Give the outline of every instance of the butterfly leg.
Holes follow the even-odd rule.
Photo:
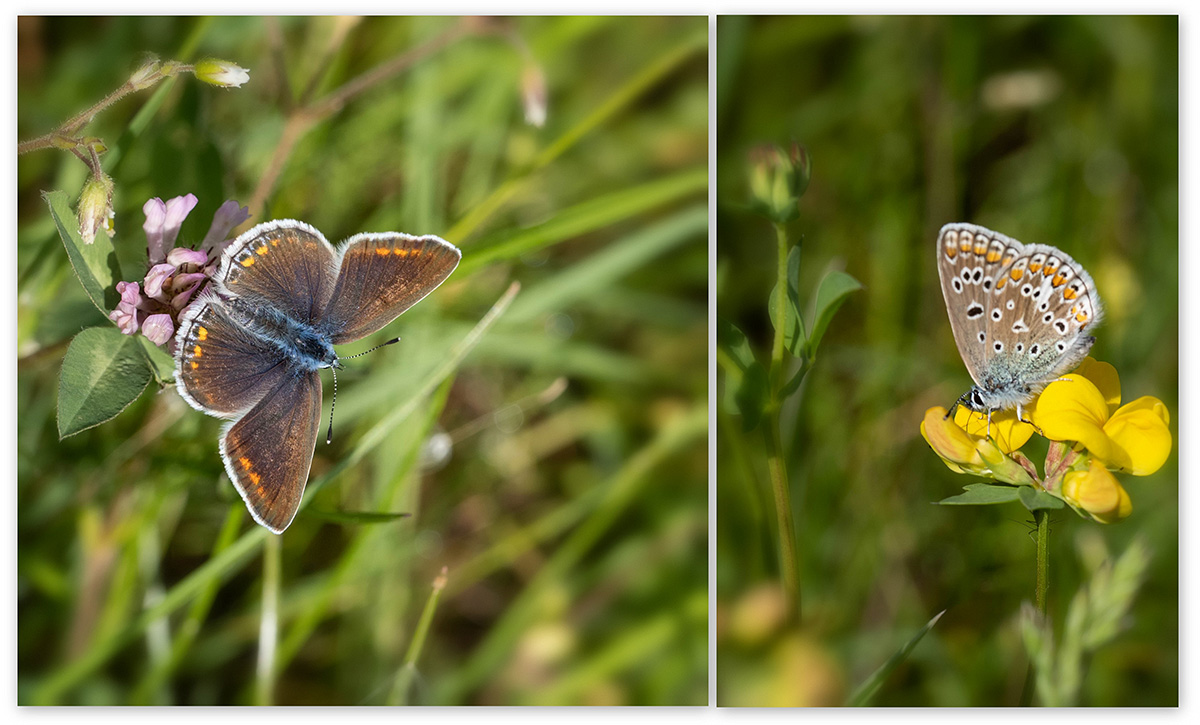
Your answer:
[[[1027,418],[1025,414],[1025,410],[1022,405],[1018,404],[1016,408],[1017,417],[1019,421],[1031,425],[1036,430],[1039,435],[1045,437],[1044,433],[1032,420]]]

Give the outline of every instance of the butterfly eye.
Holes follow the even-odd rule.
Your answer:
[[[985,405],[979,390],[973,389],[970,395],[970,402],[974,410],[978,411],[983,409]]]

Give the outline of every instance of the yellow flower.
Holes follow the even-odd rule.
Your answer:
[[[1113,523],[1128,517],[1132,511],[1132,504],[1128,494],[1100,460],[1093,458],[1088,469],[1069,472],[1064,476],[1062,488],[1063,497],[1073,505],[1085,511],[1095,520],[1101,523]]]
[[[1147,395],[1119,408],[1121,398],[1119,380],[1113,366],[1088,359],[1076,371],[1049,385],[1040,395],[1031,411],[1033,421],[1048,439],[1062,441],[1076,441],[1111,468],[1142,476],[1154,473],[1164,464],[1171,450],[1172,438],[1169,428],[1169,412],[1160,400]]]
[[[1030,439],[1034,431],[1033,426],[1018,419],[1015,410],[998,411],[993,413],[989,422],[987,414],[974,411],[960,405],[956,410],[954,418],[956,423],[970,435],[982,437],[989,435],[1003,453],[1008,454],[1020,448]]]
[[[988,438],[973,435],[956,421],[946,419],[947,410],[938,405],[927,410],[920,426],[921,434],[934,451],[952,471],[983,476],[1018,485],[1034,485],[1033,479],[1021,465],[1006,455],[1006,451],[994,441]],[[1019,434],[1014,438],[1010,427],[1007,440],[1017,440]],[[993,419],[993,432],[996,432],[996,421]]]

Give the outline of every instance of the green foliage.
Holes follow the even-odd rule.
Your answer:
[[[67,192],[56,191],[43,194],[76,276],[91,301],[104,314],[115,308],[118,296],[115,290],[115,284],[120,278],[116,268],[116,257],[112,240],[104,234],[98,234],[92,244],[85,244],[79,233],[79,223],[70,207]]]
[[[59,437],[65,438],[110,420],[128,407],[145,389],[151,379],[150,368],[139,343],[133,338],[111,328],[89,328],[81,332],[72,339],[64,357],[60,374],[57,417]]]
[[[798,243],[789,250],[786,264],[787,298],[784,306],[785,317],[784,321],[775,320],[775,312],[777,308],[776,297],[780,292],[777,284],[772,289],[768,304],[772,326],[778,329],[782,324],[784,332],[784,346],[793,357],[803,357],[807,340],[798,287],[801,256],[801,247]]]
[[[1119,370],[1126,402],[1150,394],[1179,411],[1179,21],[1174,17],[898,17],[718,17],[716,40],[716,315],[741,331],[754,351],[769,349],[775,326],[764,308],[766,292],[775,285],[776,257],[768,223],[747,210],[747,153],[762,144],[798,138],[812,154],[814,172],[788,234],[804,241],[798,285],[807,304],[829,270],[841,270],[862,283],[821,336],[819,356],[781,410],[781,434],[795,519],[806,637],[820,645],[852,690],[938,609],[947,613],[871,700],[880,707],[1017,705],[1028,660],[1013,625],[1022,600],[1033,597],[1036,546],[1020,506],[930,506],[970,483],[934,456],[918,431],[925,409],[949,405],[972,384],[952,338],[935,265],[935,232],[948,221],[976,222],[1028,243],[1055,244],[1089,269],[1107,309],[1091,354]],[[1093,528],[1118,552],[1140,533],[1155,553],[1122,637],[1093,652],[1077,701],[1090,706],[1174,706],[1179,700],[1179,455],[1175,452],[1159,473],[1129,482],[1134,514],[1120,524],[1102,527],[1062,511],[1050,511],[1049,617],[1058,629],[1086,573],[1070,551],[1077,539]],[[766,444],[758,434],[740,435],[737,411],[720,397],[716,444],[716,596],[720,622],[781,576]],[[762,650],[717,627],[718,703],[738,699],[724,684],[773,681]],[[1025,451],[1032,461],[1045,458],[1036,436]],[[811,338],[817,322],[806,305],[804,318]],[[781,678],[780,697],[797,681]]]
[[[1098,650],[1119,635],[1130,612],[1134,598],[1142,584],[1151,559],[1149,550],[1141,539],[1134,539],[1115,562],[1107,560],[1090,572],[1090,578],[1072,598],[1061,636],[1056,639],[1053,625],[1027,602],[1021,608],[1021,629],[1026,649],[1035,669],[1039,704],[1051,707],[1067,707],[1077,705],[1088,659]]]
[[[741,417],[744,432],[753,430],[760,422],[767,393],[767,378],[765,370],[755,357],[746,337],[736,326],[723,319],[717,319],[719,352],[733,362],[732,371],[725,375],[725,395],[726,407],[737,412]]]
[[[63,18],[22,18],[18,132],[22,139],[46,133],[123,82],[145,52],[186,62],[213,55],[250,69],[246,85],[222,91],[179,77],[106,108],[84,131],[110,147],[100,158],[115,184],[115,238],[81,249],[71,202],[87,175],[77,157],[51,149],[23,155],[18,166],[18,701],[51,704],[520,704],[700,704],[707,699],[707,23],[704,18],[522,18],[461,22],[452,18]],[[169,386],[173,364],[166,352],[108,326],[117,280],[140,280],[146,268],[142,204],[191,192],[200,200],[180,232],[184,243],[197,243],[226,197],[253,206],[251,224],[274,218],[303,218],[335,241],[363,231],[436,232],[464,250],[463,264],[439,290],[379,334],[338,352],[350,355],[398,334],[403,341],[352,363],[339,373],[334,444],[318,443],[301,513],[281,539],[253,524],[223,471],[216,443],[223,422],[192,411]],[[109,339],[162,386],[107,422],[58,442],[54,412],[74,394],[55,395],[76,335]],[[289,149],[281,142],[293,108],[307,108],[402,55],[416,59],[311,124]],[[550,104],[543,129],[523,123],[520,78],[531,61],[544,71]],[[264,611],[278,623],[277,637],[263,635]]]
[[[908,657],[919,642],[936,624],[945,613],[945,609],[936,615],[860,685],[848,700],[847,705],[853,707],[861,707],[871,704],[872,699],[889,675],[895,671]]]
[[[852,276],[840,271],[832,271],[821,280],[814,302],[813,330],[808,342],[809,354],[814,357],[827,328],[838,309],[850,294],[862,289],[862,285]]]

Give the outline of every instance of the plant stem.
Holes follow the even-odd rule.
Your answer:
[[[1035,604],[1039,612],[1045,617],[1047,610],[1048,574],[1049,562],[1049,513],[1044,510],[1036,510],[1034,514],[1037,532],[1036,576],[1035,591]],[[1033,697],[1035,672],[1032,660],[1028,666],[1021,697],[1020,706],[1025,707],[1031,706]]]
[[[1047,605],[1046,601],[1048,588],[1049,547],[1049,513],[1045,510],[1034,511],[1035,520],[1037,527],[1037,553],[1035,603],[1037,608],[1041,614],[1045,615],[1047,611]]]
[[[278,617],[281,558],[281,536],[271,536],[266,539],[263,554],[264,563],[263,586],[259,633],[259,644],[254,701],[256,705],[272,705],[276,670],[275,664],[278,635]]]
[[[796,624],[800,621],[801,604],[794,520],[790,500],[789,484],[784,459],[779,417],[781,406],[779,392],[782,384],[784,339],[786,327],[788,238],[784,225],[775,223],[777,246],[777,293],[773,301],[775,325],[771,359],[768,375],[769,397],[764,412],[764,435],[767,448],[769,473],[773,490],[779,534],[780,564],[789,623]]]

